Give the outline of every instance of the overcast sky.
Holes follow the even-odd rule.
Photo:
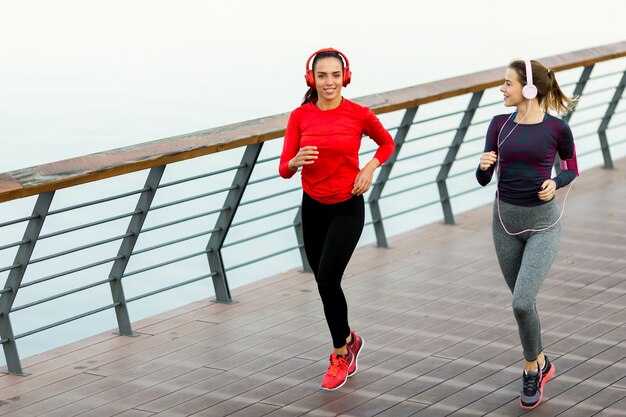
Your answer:
[[[0,139],[2,146],[0,172],[292,110],[306,89],[303,77],[306,58],[315,50],[332,45],[349,55],[354,80],[344,92],[345,97],[357,97],[504,65],[516,57],[536,58],[626,40],[624,25],[626,2],[610,0],[566,0],[511,2],[496,0],[381,1],[345,0],[338,2],[317,2],[289,0],[231,0],[227,1],[171,0],[58,0],[52,1],[0,0]]]

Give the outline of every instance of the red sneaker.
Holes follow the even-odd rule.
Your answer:
[[[354,358],[353,363],[350,367],[348,371],[348,377],[352,376],[358,369],[358,364],[357,362],[359,354],[364,344],[363,338],[357,335],[353,330],[351,333],[352,337],[352,343],[348,345],[348,350],[353,353]]]
[[[354,356],[349,349],[347,355],[340,356],[333,353],[330,356],[330,364],[322,382],[322,388],[326,390],[334,390],[339,388],[345,384],[348,374],[348,370],[354,361]]]

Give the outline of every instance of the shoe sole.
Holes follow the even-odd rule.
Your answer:
[[[347,376],[346,379],[339,385],[337,387],[331,388],[322,387],[323,390],[328,391],[332,391],[336,390],[340,388],[345,384],[347,380]]]
[[[527,409],[532,409],[538,406],[541,402],[542,401],[543,389],[546,383],[551,379],[554,374],[556,369],[555,365],[551,362],[551,367],[546,375],[542,377],[542,381],[540,387],[540,397],[538,401],[534,404],[532,405],[524,405],[521,399],[520,397],[520,404],[522,408]]]
[[[354,360],[355,368],[353,372],[348,374],[347,377],[348,378],[354,375],[358,370],[358,364],[357,360],[359,355],[363,348],[365,343],[363,338],[361,336],[361,345],[359,349],[354,356]]]

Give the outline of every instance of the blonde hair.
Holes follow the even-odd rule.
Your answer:
[[[545,67],[540,61],[531,60],[533,84],[537,87],[537,97],[540,106],[544,112],[548,113],[551,109],[560,114],[565,114],[573,110],[580,97],[569,97],[563,93],[556,79],[554,71]],[[509,63],[509,68],[513,69],[517,74],[520,82],[525,85],[527,81],[526,74],[526,66],[524,60],[516,60]]]

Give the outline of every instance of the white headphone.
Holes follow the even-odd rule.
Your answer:
[[[538,92],[536,87],[533,83],[533,78],[531,60],[525,60],[526,72],[526,76],[527,82],[525,86],[523,87],[522,92],[523,97],[530,100],[536,97]]]

